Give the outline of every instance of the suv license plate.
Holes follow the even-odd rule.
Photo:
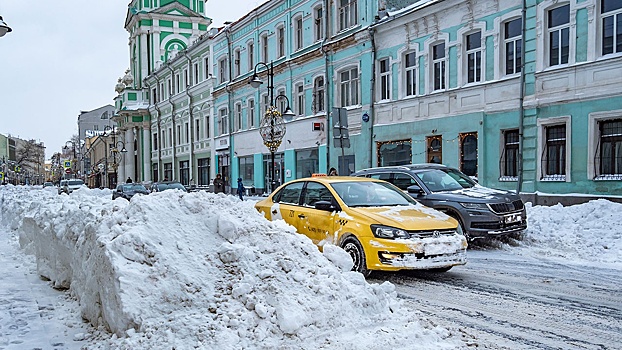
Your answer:
[[[520,222],[522,218],[521,215],[522,214],[512,214],[504,217],[504,222],[507,223],[511,223]]]

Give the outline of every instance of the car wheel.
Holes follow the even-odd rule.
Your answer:
[[[371,271],[367,269],[366,264],[366,258],[365,253],[359,241],[354,237],[350,237],[344,241],[341,246],[351,257],[354,264],[352,270],[360,273],[367,277],[371,274]]]

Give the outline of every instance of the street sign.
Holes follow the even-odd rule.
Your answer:
[[[66,169],[65,170],[66,175],[67,174],[71,174],[71,170],[72,169],[68,168]]]
[[[0,172],[0,182],[3,182],[4,180],[4,172]]]
[[[71,166],[71,161],[67,160],[63,162],[63,165],[65,169],[70,168]]]

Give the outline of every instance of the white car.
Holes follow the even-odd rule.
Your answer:
[[[60,180],[60,185],[58,191],[59,194],[65,193],[69,194],[78,189],[84,186],[84,181],[80,179],[69,179],[65,180]]]

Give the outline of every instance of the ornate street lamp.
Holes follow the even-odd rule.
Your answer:
[[[4,21],[1,15],[0,18],[0,37],[2,37],[7,33],[12,31],[12,30]]]
[[[122,157],[127,151],[125,147],[125,143],[120,140],[115,143],[115,147],[111,150],[113,161],[114,176],[118,184],[118,178],[117,180],[118,175],[117,173],[118,165],[117,161],[121,162],[119,161],[123,158]]]
[[[265,145],[269,150],[271,154],[271,191],[275,190],[276,183],[275,178],[275,172],[274,155],[282,141],[286,131],[285,123],[283,117],[291,118],[295,115],[290,107],[289,100],[285,95],[280,95],[274,98],[274,79],[273,62],[271,61],[269,65],[263,62],[258,62],[254,68],[254,73],[248,82],[253,88],[259,88],[263,82],[258,76],[257,72],[257,68],[261,66],[265,67],[267,71],[268,83],[267,87],[269,91],[270,99],[270,103],[260,123],[260,133]],[[275,101],[280,98],[287,100],[287,107],[282,114],[275,106]]]

